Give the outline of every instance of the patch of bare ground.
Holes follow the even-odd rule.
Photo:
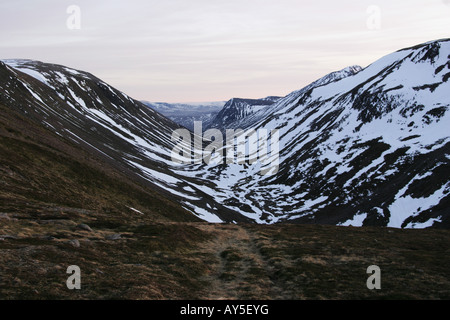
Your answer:
[[[203,281],[208,282],[208,287],[203,298],[216,300],[227,299],[269,299],[273,297],[274,283],[269,279],[267,262],[264,260],[255,244],[253,232],[239,225],[220,225],[202,224],[199,229],[214,234],[214,238],[204,243],[199,248],[199,252],[214,256],[214,263],[207,275],[203,276]]]

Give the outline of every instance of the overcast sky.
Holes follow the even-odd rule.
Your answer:
[[[180,102],[221,101],[234,97],[259,98],[271,95],[283,96],[306,85],[328,73],[352,65],[366,66],[385,55],[402,48],[433,40],[450,37],[450,0],[361,0],[357,1],[293,0],[114,0],[103,1],[70,0],[0,0],[0,59],[25,58],[60,64],[90,72],[120,90],[137,99],[153,101]],[[75,11],[67,10],[72,5],[79,6],[80,15]]]

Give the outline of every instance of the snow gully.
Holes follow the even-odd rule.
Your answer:
[[[277,174],[279,166],[279,129],[272,130],[264,129],[255,130],[251,129],[245,131],[241,129],[225,129],[225,143],[222,131],[215,129],[210,129],[203,132],[202,127],[202,122],[194,121],[193,145],[191,137],[192,133],[186,129],[178,129],[173,131],[171,138],[175,145],[171,153],[171,159],[176,164],[202,164],[202,162],[208,165],[232,164],[235,163],[242,165],[247,163],[251,165],[256,163],[260,163],[260,174],[264,176]],[[204,148],[204,142],[209,142],[211,143]]]

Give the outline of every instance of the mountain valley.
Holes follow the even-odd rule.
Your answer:
[[[448,243],[450,239],[450,132],[447,127],[450,120],[450,40],[443,39],[400,50],[384,57],[366,67],[353,66],[328,74],[307,86],[284,97],[269,96],[262,99],[232,98],[228,102],[210,103],[207,111],[187,105],[160,104],[152,110],[150,103],[137,101],[91,74],[64,66],[30,60],[0,60],[0,299],[397,299],[450,299]],[[193,142],[197,136],[190,122],[204,120],[203,130],[218,135],[230,129],[244,131],[278,130],[278,140],[272,136],[265,146],[272,157],[268,174],[262,175],[259,154],[249,154],[246,163],[228,162],[175,164],[172,157],[175,144],[173,134],[176,130],[188,128]],[[366,268],[372,265],[381,266],[383,290],[368,290]],[[66,268],[77,264],[82,272],[82,290],[68,290]],[[261,141],[249,139],[246,145],[249,150],[261,148]],[[223,160],[229,155],[222,144],[214,150]],[[161,111],[175,115],[184,109],[183,119],[167,117]]]

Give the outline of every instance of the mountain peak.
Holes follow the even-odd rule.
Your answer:
[[[363,69],[361,66],[357,65],[351,65],[353,66],[349,66],[341,70],[340,72],[349,74],[350,75],[356,74],[357,73]]]
[[[229,100],[215,117],[212,121],[209,126],[211,128],[217,128],[221,129],[228,128],[228,129],[233,128],[238,125],[239,121],[244,119],[250,115],[253,114],[274,104],[281,98],[279,97],[273,96],[270,96],[260,99],[233,98]]]
[[[332,72],[319,79],[315,81],[307,87],[315,87],[325,85],[332,82],[338,81],[340,80],[356,74],[362,70],[362,67],[361,67],[357,65],[353,65],[345,68],[341,70]]]

